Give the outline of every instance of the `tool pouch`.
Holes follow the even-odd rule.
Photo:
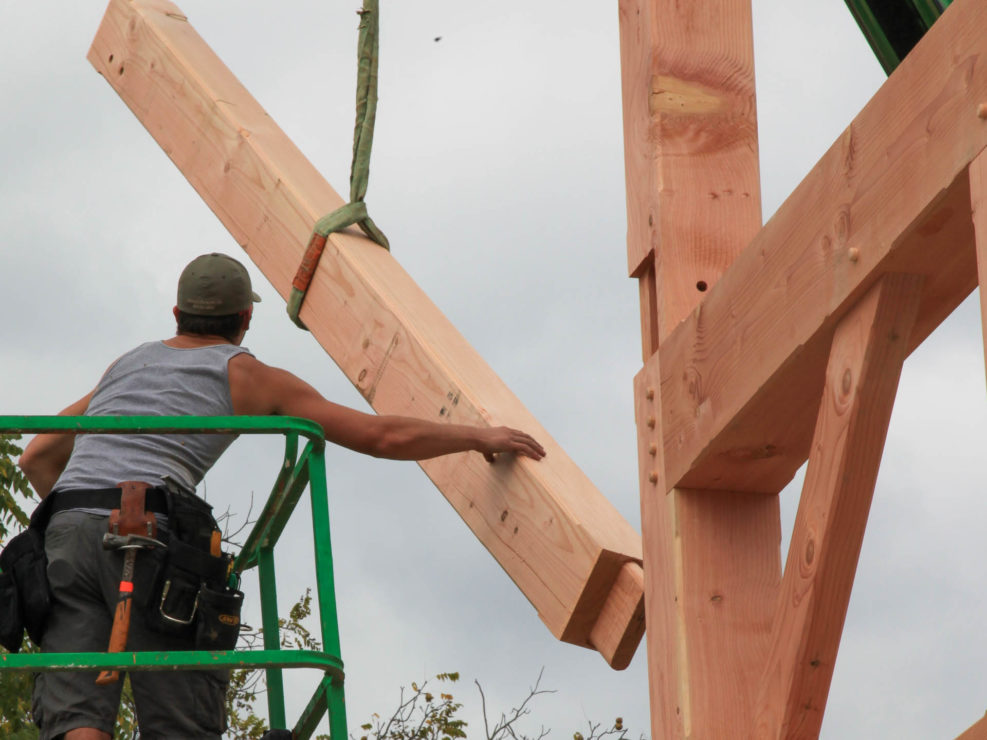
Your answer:
[[[51,606],[51,596],[47,578],[43,533],[37,528],[32,526],[11,539],[0,554],[0,633],[0,643],[13,653],[20,649],[24,628],[34,643],[40,645]]]
[[[154,552],[154,586],[142,604],[148,627],[154,631],[196,638],[198,649],[233,649],[239,633],[239,619],[243,596],[241,592],[228,588],[227,583],[233,556],[219,551],[220,530],[211,512],[211,506],[196,496],[182,492],[168,491],[168,549]]]
[[[240,616],[243,600],[243,593],[237,590],[227,589],[216,591],[205,585],[199,592],[196,624],[196,650],[231,650],[235,648],[240,629]]]

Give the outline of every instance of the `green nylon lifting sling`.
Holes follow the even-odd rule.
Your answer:
[[[356,223],[372,241],[389,250],[388,240],[369,217],[364,199],[368,187],[370,159],[377,103],[377,79],[379,36],[378,0],[364,0],[362,11],[358,11],[360,18],[358,49],[358,71],[356,105],[356,119],[350,181],[350,202],[317,221],[300,265],[293,281],[287,307],[288,315],[298,327],[308,330],[299,317],[300,309],[329,235]]]

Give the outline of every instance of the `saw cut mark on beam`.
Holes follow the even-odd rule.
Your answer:
[[[818,738],[897,388],[921,294],[923,277],[896,274],[883,277],[839,323],[835,332],[807,470],[774,621],[771,651],[763,672],[753,737],[759,740]]]
[[[330,237],[300,316],[339,367],[380,413],[404,414],[438,421],[484,425],[506,424],[530,431],[549,451],[545,461],[503,460],[491,466],[479,455],[465,453],[420,463],[424,470],[531,602],[554,636],[588,647],[591,633],[614,653],[603,656],[617,668],[627,664],[643,628],[638,615],[643,591],[633,594],[635,578],[627,578],[627,569],[640,568],[640,538],[388,253],[362,236],[343,232]],[[90,50],[89,59],[128,105],[283,298],[287,294],[315,221],[344,202],[197,34],[179,9],[165,0],[112,0]]]
[[[659,350],[667,486],[757,492],[779,492],[807,458],[829,345],[836,323],[884,273],[899,272],[926,275],[927,281],[909,349],[918,345],[976,286],[976,266],[966,167],[987,145],[987,123],[976,115],[978,103],[987,100],[987,14],[978,0],[959,0],[953,3],[707,295],[703,302],[664,340]]]

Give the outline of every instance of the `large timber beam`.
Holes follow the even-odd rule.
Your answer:
[[[778,492],[807,458],[830,344],[836,323],[883,274],[894,272],[924,275],[926,282],[909,349],[918,345],[978,284],[966,167],[987,145],[987,120],[977,116],[978,104],[987,100],[987,13],[979,0],[958,0],[953,3],[734,263],[698,308],[667,337],[659,351],[666,486],[743,491]]]
[[[674,327],[690,314],[761,227],[751,5],[749,0],[620,0],[620,30],[630,273],[640,281],[643,357],[648,362]],[[778,497],[675,488],[666,493],[661,437],[661,403],[656,359],[635,380],[635,407],[638,429],[652,733],[654,738],[726,738],[751,722],[757,681],[767,654],[776,593],[780,577],[780,522]]]
[[[524,593],[556,638],[598,649],[613,667],[626,667],[644,631],[640,537],[568,457],[405,272],[390,253],[352,232],[332,235],[300,315],[311,332],[376,411],[473,424],[508,424],[531,431],[548,449],[548,458],[538,463],[520,460],[488,465],[479,454],[461,454],[421,463],[428,475]],[[179,9],[165,0],[112,0],[90,50],[89,60],[119,94],[277,290],[285,298],[315,221],[344,202],[197,34]]]

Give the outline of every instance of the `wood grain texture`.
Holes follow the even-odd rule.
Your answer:
[[[590,630],[641,635],[632,610],[604,607],[625,563],[641,561],[640,538],[404,271],[390,253],[352,232],[331,235],[300,316],[336,363],[377,411],[456,423],[484,425],[507,424],[530,431],[549,450],[545,461],[507,460],[489,466],[479,454],[461,454],[421,463],[425,471],[531,602],[555,636],[588,647]],[[280,294],[285,298],[315,221],[344,202],[195,32],[180,9],[165,0],[112,0],[89,53],[89,60],[119,94]],[[596,626],[603,612],[628,623]],[[623,581],[614,597],[621,605],[628,599]],[[610,641],[627,653],[626,639]]]
[[[926,275],[926,285],[910,347],[917,346],[977,285],[966,166],[987,146],[987,122],[976,116],[977,103],[987,99],[987,8],[976,0],[956,0],[739,257],[698,308],[660,345],[667,486],[770,492],[780,490],[807,458],[829,345],[836,323],[884,273],[905,272]]]
[[[755,697],[752,692],[766,654],[780,572],[779,504],[776,496],[734,496],[715,491],[672,489],[667,496],[662,448],[662,423],[658,350],[671,330],[692,312],[761,226],[750,0],[679,2],[672,0],[621,0],[620,21],[630,273],[639,279],[644,370],[636,379],[646,610],[653,738],[726,737],[750,720]]]
[[[605,602],[601,613],[589,633],[589,641],[602,655],[609,656],[608,661],[613,669],[622,670],[628,666],[645,632],[644,579],[642,565],[636,562],[628,561],[623,564]]]
[[[673,516],[670,499],[665,495],[663,450],[661,443],[661,396],[656,392],[660,378],[657,364],[648,364],[636,377],[634,382],[635,416],[638,432],[638,452],[644,563],[644,589],[647,632],[646,647],[647,653],[652,737],[673,740],[684,737],[685,718],[691,714],[689,706],[689,688],[686,657],[680,654],[677,567],[677,548],[672,526]]]
[[[977,269],[980,288],[980,298],[982,321],[982,329],[984,336],[985,368],[987,368],[987,154],[982,153],[974,159],[969,168],[969,173],[971,205],[975,234]]]
[[[636,379],[637,418],[639,427],[645,567],[645,599],[647,607],[649,680],[651,685],[652,736],[664,738],[723,738],[736,736],[737,728],[749,726],[753,716],[757,683],[768,653],[772,622],[780,578],[780,519],[777,495],[740,495],[716,491],[674,489],[666,494],[662,485],[660,430],[650,422],[660,416],[660,396],[647,397],[657,378],[644,371]]]
[[[757,740],[818,738],[896,391],[920,299],[923,277],[908,275],[887,275],[841,321],[835,331],[808,467],[792,538],[773,627],[771,651],[761,679],[757,713],[752,735]]]
[[[621,0],[619,5],[628,227],[628,257],[630,273],[638,277],[653,259],[658,271],[657,325],[659,342],[695,307],[761,227],[751,8],[749,0],[695,0],[685,3],[674,0]]]

